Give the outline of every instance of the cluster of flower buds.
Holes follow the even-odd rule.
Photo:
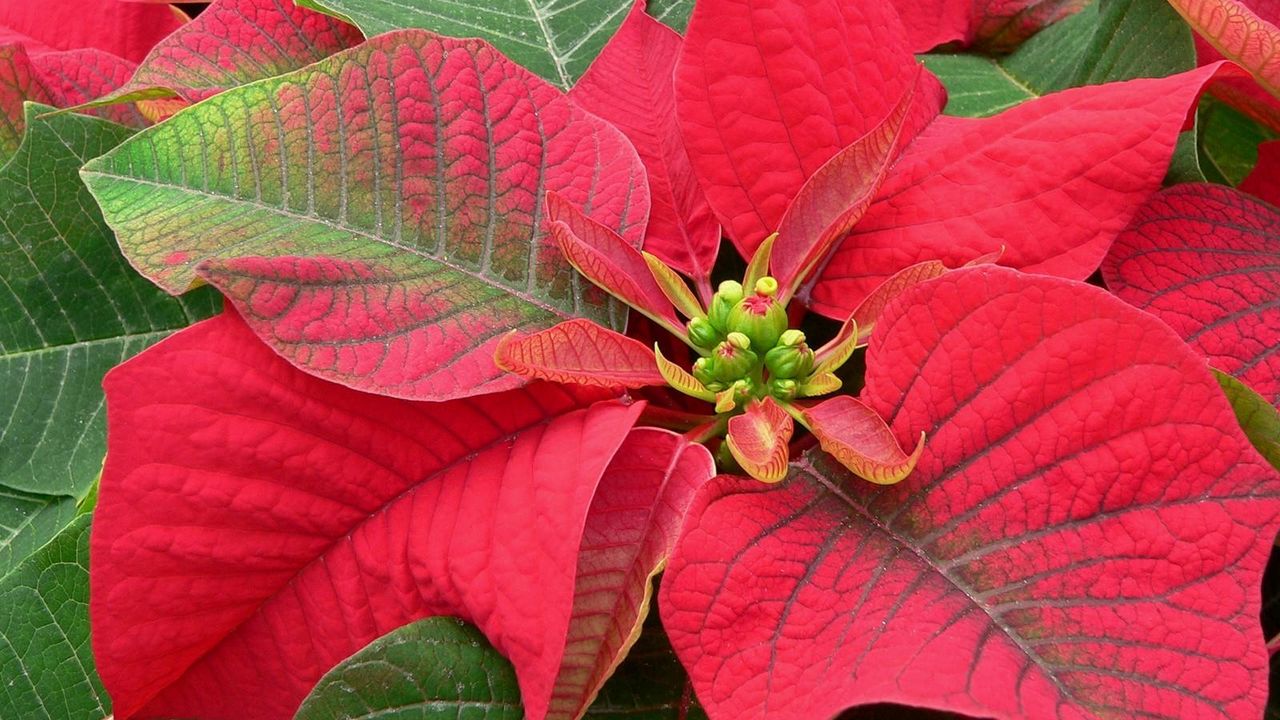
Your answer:
[[[710,352],[695,362],[691,373],[707,390],[717,395],[718,408],[730,409],[750,399],[770,395],[781,400],[795,399],[814,368],[814,351],[809,348],[801,331],[787,328],[787,312],[777,301],[778,283],[774,278],[766,276],[757,280],[748,295],[739,282],[724,281],[713,296],[705,317],[696,317],[688,323],[688,336],[695,345]]]

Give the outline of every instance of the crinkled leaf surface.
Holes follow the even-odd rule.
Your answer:
[[[1197,60],[1190,30],[1166,0],[1117,0],[1108,2],[1094,2],[1078,14],[1051,27],[1008,56],[999,57],[971,54],[937,54],[921,56],[925,65],[937,74],[949,91],[945,114],[966,117],[988,116],[1035,97],[1066,88],[1146,77],[1161,77],[1194,68]]]
[[[36,720],[64,720],[68,718],[101,718],[111,714],[111,702],[95,671],[90,647],[88,607],[89,575],[88,570],[90,515],[82,515],[0,581],[0,677],[4,678],[0,699],[0,717]]]
[[[695,7],[676,73],[677,108],[685,143],[696,173],[721,224],[746,258],[778,225],[786,209],[806,180],[836,153],[871,130],[889,115],[919,76],[895,11],[887,0],[796,3],[785,0],[704,0]],[[905,143],[941,105],[942,91],[929,73],[920,75],[915,104],[902,135]]]
[[[891,305],[870,345],[864,400],[887,419],[904,445],[926,430],[929,440],[916,471],[900,484],[881,489],[852,480],[822,453],[811,453],[784,484],[771,488],[730,478],[714,481],[698,495],[664,578],[660,605],[665,625],[711,716],[775,719],[829,717],[848,705],[892,701],[988,717],[1257,717],[1266,699],[1267,654],[1258,625],[1260,579],[1280,516],[1280,478],[1250,446],[1204,362],[1163,324],[1089,285],[991,267],[960,270],[914,288]]]
[[[97,49],[132,62],[139,62],[157,42],[183,25],[187,17],[167,6],[124,4],[115,0],[42,0],[36,3],[25,0],[0,0],[0,26],[33,39],[52,49],[68,51],[90,48]]]
[[[1242,380],[1274,405],[1280,405],[1280,233],[1280,211],[1237,191],[1211,184],[1185,184],[1165,190],[1144,205],[1127,230],[1117,240],[1102,267],[1106,286],[1122,299],[1162,319],[1216,367]]]
[[[463,716],[477,720],[521,720],[523,714],[515,672],[510,663],[494,649],[478,629],[456,618],[435,617],[413,622],[384,635],[340,663],[322,677],[295,714],[294,720],[337,720],[360,717],[375,717],[390,720],[457,720]]]
[[[292,71],[361,42],[363,38],[357,29],[332,17],[294,5],[293,0],[215,0],[194,19],[160,41],[140,64],[129,83],[112,95],[111,101],[176,94],[186,100],[195,102],[229,88]]]
[[[388,33],[294,73],[221,93],[132,139],[86,167],[84,175],[135,267],[173,293],[186,289],[200,274],[229,296],[264,340],[306,371],[361,389],[394,396],[438,400],[513,387],[520,379],[498,371],[491,358],[499,336],[513,329],[537,329],[579,315],[620,327],[620,309],[582,280],[541,233],[543,194],[554,190],[638,244],[649,205],[644,170],[623,134],[572,104],[562,93],[507,60],[482,41],[445,39],[419,30]]]
[[[1045,27],[1083,9],[1090,0],[893,0],[908,32],[911,49],[920,53],[941,45],[956,42],[965,45],[978,45],[995,52],[1010,50]]]
[[[76,500],[84,495],[100,471],[105,442],[101,378],[111,367],[193,319],[212,314],[219,305],[216,295],[206,290],[181,299],[171,298],[136,275],[122,258],[92,198],[76,173],[83,162],[108,150],[130,134],[130,130],[96,118],[68,114],[37,119],[51,107],[27,105],[27,130],[19,152],[0,171],[0,346],[0,576],[50,538],[72,517]]]
[[[579,552],[575,594],[565,653],[546,718],[573,720],[579,718],[637,639],[652,597],[651,581],[667,559],[695,492],[715,474],[715,463],[706,448],[669,431],[639,427],[629,434],[603,476],[588,514]]]
[[[665,380],[658,371],[653,351],[642,343],[627,336],[602,328],[591,321],[578,319],[567,321],[532,335],[503,339],[494,354],[499,367],[527,378],[604,387],[640,387],[665,384]]]
[[[1214,68],[1204,68],[1167,78],[1137,80],[1068,90],[1024,103],[991,118],[971,119],[940,117],[917,137],[891,171],[876,200],[834,254],[810,294],[815,310],[842,320],[889,275],[918,262],[937,259],[953,267],[1004,248],[1000,263],[1034,272],[1083,279],[1095,271],[1115,235],[1124,228],[1142,201],[1160,185],[1185,117]]]
[[[409,3],[392,0],[297,0],[299,4],[328,12],[352,22],[370,37],[396,29],[418,28],[456,37],[480,37],[494,44],[503,54],[561,88],[568,89],[582,74],[622,21],[635,0],[496,0],[484,3],[460,2],[453,0],[419,0]]]
[[[1197,33],[1224,57],[1236,63],[1248,71],[1261,86],[1275,96],[1280,95],[1280,31],[1272,21],[1277,9],[1273,2],[1253,0],[1247,4],[1238,0],[1169,0],[1170,4],[1180,13]],[[1260,13],[1249,7],[1262,5]]]
[[[592,396],[548,384],[446,403],[418,403],[363,394],[298,372],[259,341],[236,315],[229,312],[174,336],[112,372],[106,382],[111,440],[92,536],[92,610],[94,651],[118,717],[275,718],[291,714],[324,672],[377,637],[416,618],[444,614],[474,622],[515,665],[529,717],[544,716],[561,663],[575,595],[575,569],[582,529],[598,482],[641,409],[610,400],[584,408]]]
[[[644,3],[638,3],[569,95],[585,109],[613,123],[631,139],[646,166],[652,205],[643,248],[692,278],[708,279],[719,248],[720,229],[690,164],[675,113],[673,74],[682,44],[680,36],[645,13]]]

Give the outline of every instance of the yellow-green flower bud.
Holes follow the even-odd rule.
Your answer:
[[[769,297],[773,297],[778,292],[779,286],[777,280],[770,276],[765,276],[758,279],[754,286],[754,292],[758,295]]]
[[[781,335],[787,328],[787,318],[785,310],[769,295],[754,294],[744,298],[729,312],[727,325],[728,330],[742,333],[750,339],[752,347],[756,352],[765,353],[776,345]]]
[[[790,400],[795,398],[798,392],[798,384],[794,379],[786,378],[774,378],[769,381],[768,387],[769,389],[769,394],[780,400]]]
[[[814,366],[815,352],[804,343],[804,334],[795,329],[786,331],[780,339],[778,345],[766,353],[764,363],[773,378],[799,378],[807,376]]]
[[[722,334],[728,332],[728,317],[731,310],[744,296],[742,285],[736,281],[726,280],[720,284],[712,299],[708,311],[708,321],[713,327]]]
[[[691,341],[700,348],[712,349],[722,338],[721,333],[714,328],[707,318],[701,317],[694,317],[688,324],[688,334]]]
[[[695,378],[706,387],[715,381],[714,366],[715,363],[714,358],[704,357],[695,361],[692,367],[692,373]]]
[[[758,356],[749,349],[749,340],[739,333],[731,333],[728,339],[718,344],[710,357],[708,365],[714,379],[726,383],[730,383],[749,374],[756,366],[758,362]]]

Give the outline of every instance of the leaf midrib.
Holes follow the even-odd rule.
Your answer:
[[[45,354],[68,352],[83,348],[118,342],[127,342],[135,340],[161,339],[182,328],[173,329],[155,330],[137,333],[127,333],[119,335],[85,340],[76,340],[65,343],[56,343],[36,348],[27,348],[10,351],[0,348],[0,362],[12,359],[37,356]]]

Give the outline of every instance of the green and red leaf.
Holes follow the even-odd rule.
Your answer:
[[[1280,406],[1280,210],[1234,190],[1210,184],[1182,184],[1164,191],[1144,205],[1128,229],[1118,238],[1102,268],[1106,286],[1122,299],[1163,320],[1216,367],[1243,381],[1274,405]]]
[[[570,93],[570,97],[585,109],[613,123],[631,139],[647,169],[652,206],[643,246],[645,250],[692,278],[707,281],[719,250],[720,228],[693,171],[676,120],[673,75],[682,44],[682,37],[645,13],[644,2],[637,2],[618,30]]]
[[[1015,48],[1023,41],[1045,27],[1074,13],[1087,6],[1090,0],[893,0],[908,31],[911,50],[921,52],[952,43],[980,47],[994,53],[1007,52]]]
[[[525,336],[504,338],[496,350],[495,361],[500,368],[526,378],[562,383],[631,388],[666,384],[658,370],[652,350],[636,340],[599,326],[588,320],[576,319],[564,322],[540,332]]]
[[[1163,324],[1090,285],[985,266],[960,270],[914,287],[889,306],[870,345],[864,400],[905,442],[927,431],[929,440],[915,472],[898,486],[875,487],[851,477],[822,453],[813,453],[778,487],[722,477],[699,493],[665,575],[660,600],[665,627],[712,717],[789,719],[833,717],[846,707],[887,701],[986,717],[1258,717],[1266,700],[1267,652],[1258,624],[1261,574],[1280,519],[1280,478],[1249,445],[1205,363]]]
[[[539,383],[517,391],[443,403],[421,403],[367,395],[300,373],[262,344],[232,312],[175,335],[112,372],[106,382],[111,443],[91,538],[91,618],[97,666],[121,720],[139,717],[288,718],[325,670],[391,629],[428,615],[454,615],[475,623],[516,668],[528,717],[541,718],[548,711],[582,590],[577,558],[597,485],[662,484],[664,472],[644,474],[644,468],[687,468],[675,457],[657,458],[671,444],[639,442],[612,478],[608,467],[627,437],[642,406],[592,400],[609,394]],[[640,572],[609,587],[631,598]]]
[[[638,245],[649,207],[643,167],[626,137],[481,41],[443,38],[419,31],[392,32],[292,73],[221,93],[147,131],[87,166],[83,174],[134,266],[170,292],[181,292],[203,277],[227,294],[262,338],[297,366],[317,375],[368,391],[410,398],[441,400],[513,387],[520,379],[500,371],[491,358],[500,338],[512,329],[535,330],[578,316],[621,327],[621,309],[584,284],[541,231],[544,196],[553,190]]]
[[[728,422],[728,431],[725,441],[733,457],[747,474],[756,479],[768,483],[775,483],[786,477],[788,471],[789,455],[788,447],[793,433],[794,420],[772,397],[767,396],[762,400],[752,401],[745,409],[744,413],[732,417]]]

